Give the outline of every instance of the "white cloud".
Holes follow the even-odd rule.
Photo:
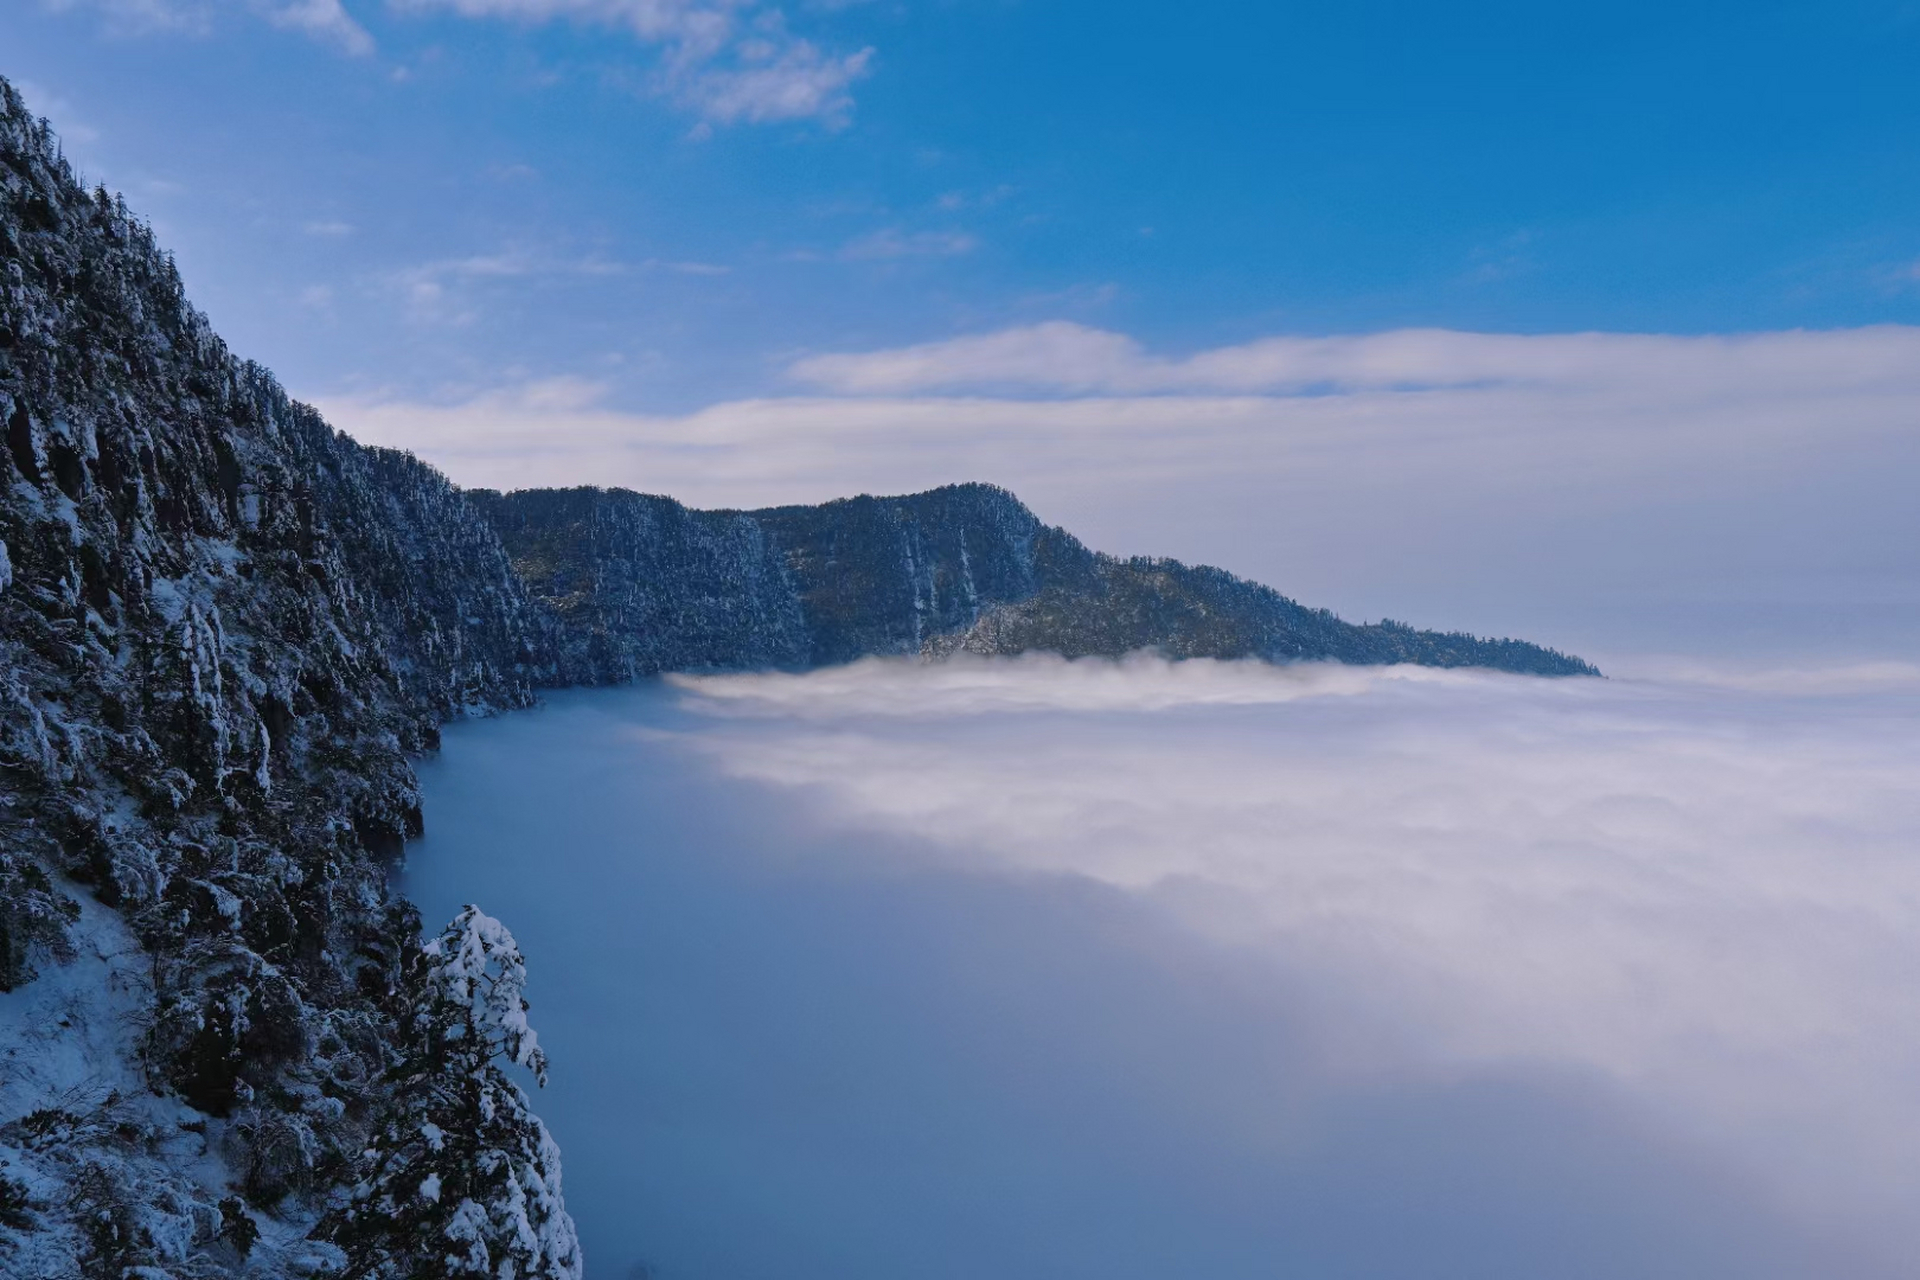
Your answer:
[[[511,248],[497,252],[437,260],[376,274],[368,282],[375,291],[400,298],[414,321],[427,324],[464,325],[478,318],[484,287],[510,281],[535,283],[621,276],[630,270],[629,264],[592,257],[576,258],[545,255]]]
[[[331,419],[364,440],[411,447],[464,483],[498,486],[621,484],[715,507],[818,501],[857,492],[905,492],[971,478],[1003,484],[1101,549],[1214,562],[1351,614],[1518,633],[1575,650],[1608,646],[1674,601],[1791,601],[1812,627],[1830,602],[1920,602],[1920,506],[1910,501],[1920,448],[1920,329],[1888,328],[1705,338],[1597,334],[1530,337],[1429,332],[1315,340],[1279,339],[1178,360],[1153,356],[1125,336],[1061,324],[934,347],[803,367],[842,394],[737,400],[682,414],[633,414],[604,401],[547,409],[512,387],[449,405],[376,398],[323,402]],[[966,394],[888,389],[974,384]]]
[[[99,12],[109,31],[116,34],[133,35],[165,31],[201,33],[209,27],[214,6],[204,0],[44,0],[46,7],[56,12],[78,9],[90,9]]]
[[[281,28],[293,30],[334,46],[353,56],[366,56],[374,53],[375,43],[370,34],[346,11],[340,0],[291,0],[291,2],[266,4],[262,10],[268,21]]]
[[[563,20],[626,29],[637,39],[662,50],[653,90],[716,125],[812,119],[833,128],[846,124],[854,105],[850,87],[868,73],[874,52],[869,48],[843,54],[829,53],[789,31],[779,10],[748,0],[399,0],[400,7],[417,11],[444,10],[469,18],[541,23]]]
[[[889,394],[1007,388],[1065,394],[1270,393],[1316,389],[1469,387],[1476,384],[1599,385],[1627,378],[1653,378],[1669,389],[1752,377],[1778,385],[1813,376],[1907,384],[1906,367],[1920,348],[1920,331],[1898,326],[1838,331],[1801,331],[1702,337],[1621,334],[1511,335],[1438,330],[1409,330],[1318,338],[1276,337],[1176,358],[1153,355],[1126,335],[1060,321],[872,353],[819,354],[796,361],[789,372],[800,381],[843,394]]]
[[[379,281],[379,286],[400,296],[411,319],[420,324],[455,326],[470,324],[478,317],[478,305],[466,287],[478,282],[525,277],[534,270],[532,258],[518,253],[510,252],[436,261],[387,273]]]
[[[48,7],[57,11],[86,8],[99,12],[112,32],[134,35],[167,31],[200,36],[211,30],[217,14],[236,11],[251,14],[280,28],[297,32],[358,57],[373,54],[376,45],[367,30],[351,16],[340,0],[47,0]]]
[[[834,126],[845,125],[854,104],[849,86],[866,74],[872,57],[871,48],[840,56],[824,54],[808,41],[795,40],[776,50],[766,49],[763,41],[748,42],[742,55],[744,66],[708,67],[676,79],[675,96],[711,121],[724,124],[816,119]]]
[[[1911,1257],[1920,1129],[1920,1015],[1909,990],[1920,927],[1920,818],[1911,782],[1920,766],[1919,670],[1781,675],[1757,692],[1739,674],[1708,682],[1552,681],[1462,673],[1130,660],[1126,664],[1035,658],[944,667],[889,660],[811,674],[680,678],[692,710],[711,716],[682,739],[730,775],[777,789],[838,829],[890,837],[875,845],[979,875],[1083,878],[1114,888],[1271,971],[1286,989],[1311,991],[1336,1028],[1343,1075],[1564,1068],[1603,1079],[1656,1114],[1663,1131],[1702,1142],[1808,1219],[1849,1223]]]
[[[1744,472],[1789,476],[1809,462],[1862,460],[1919,443],[1920,329],[1888,328],[1728,339],[1596,335],[1526,338],[1437,333],[1253,345],[1290,357],[1247,372],[1229,358],[1156,363],[1127,338],[1063,324],[952,345],[961,355],[932,369],[918,354],[868,367],[815,369],[845,389],[914,386],[957,377],[1052,388],[1144,387],[1140,394],[800,396],[729,401],[685,415],[644,415],[595,404],[550,417],[510,387],[450,406],[381,399],[325,401],[342,426],[376,442],[407,442],[474,483],[494,483],[517,471],[530,483],[646,482],[699,502],[778,502],[830,497],[856,487],[882,491],[976,475],[1052,490],[1070,476],[1103,487],[1139,477],[1170,485],[1190,477],[1255,476],[1294,498],[1362,467],[1371,482],[1468,486],[1475,492],[1589,480],[1604,484],[1669,475],[1706,486]],[[405,284],[530,273],[532,260],[506,253],[426,264],[393,277]],[[1207,366],[1226,384],[1330,384],[1325,395],[1162,391],[1166,386],[1199,383]]]
[[[660,52],[650,89],[713,125],[809,120],[837,129],[849,122],[854,105],[851,87],[871,72],[872,48],[833,53],[790,31],[780,10],[756,0],[389,0],[391,8],[418,13],[446,11],[464,18],[537,24],[560,21],[621,29]],[[377,42],[341,0],[43,0],[54,10],[90,9],[100,14],[110,30],[127,35],[166,31],[205,35],[223,13],[242,12],[359,57],[374,54]],[[511,166],[503,176],[530,176],[524,166]]]
[[[1097,713],[1159,711],[1185,707],[1273,706],[1305,699],[1360,696],[1399,684],[1484,688],[1491,677],[1480,672],[1409,666],[1375,668],[1320,664],[1277,666],[1208,660],[1171,662],[1141,652],[1119,660],[1067,660],[1051,654],[1030,654],[1011,661],[983,660],[965,654],[931,665],[873,658],[807,673],[804,678],[670,675],[665,681],[695,697],[703,714],[816,722],[872,717],[916,719],[1049,712]],[[1920,668],[1889,664],[1870,687],[1920,690]]]
[[[306,234],[326,238],[337,238],[351,235],[356,230],[352,224],[339,220],[317,220],[304,223],[302,229]]]
[[[1146,359],[1138,344],[1125,336],[1068,322],[1057,321],[990,334],[872,353],[816,355],[794,362],[789,371],[797,380],[845,394],[898,393],[967,385],[1092,391],[1112,384]]]

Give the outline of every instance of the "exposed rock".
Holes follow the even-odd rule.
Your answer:
[[[434,745],[440,719],[469,710],[526,705],[535,682],[558,674],[540,647],[552,626],[513,576],[493,532],[444,478],[404,456],[361,448],[288,399],[266,370],[234,358],[186,300],[173,263],[117,198],[79,187],[46,127],[0,82],[0,463],[0,539],[7,547],[0,627],[0,990],[68,961],[104,934],[74,931],[82,894],[119,913],[139,947],[132,1040],[102,1040],[90,1072],[122,1083],[96,1096],[53,1065],[6,1071],[0,1154],[25,1197],[0,1239],[46,1277],[143,1267],[189,1275],[239,1266],[229,1191],[193,1171],[224,1166],[268,1229],[250,1252],[269,1272],[302,1256],[299,1238],[378,1114],[394,1041],[388,997],[420,934],[410,909],[388,900],[382,859],[421,828],[419,793],[406,753]],[[28,1053],[38,999],[33,983],[0,1002],[0,1042]],[[177,1113],[128,1106],[158,1089]]]
[[[747,512],[691,510],[668,498],[594,488],[473,493],[533,597],[556,610],[563,669],[612,680],[672,670],[814,666],[885,654],[1005,654],[1044,649],[1075,657],[1157,648],[1170,656],[1480,666],[1546,675],[1596,674],[1581,660],[1524,642],[1418,630],[1396,622],[1354,625],[1220,570],[1155,559],[1122,560],[1092,552],[1063,529],[1047,526],[1009,492],[986,484],[963,484],[903,497],[870,497]]]

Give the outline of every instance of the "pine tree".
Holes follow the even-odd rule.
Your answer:
[[[509,930],[469,904],[441,935],[423,946],[408,977],[407,1049],[392,1073],[394,1106],[369,1145],[349,1201],[330,1216],[321,1232],[345,1253],[344,1280],[415,1280],[426,1277],[489,1277],[493,1280],[579,1280],[583,1267],[575,1229],[562,1201],[559,1151],[522,1091],[502,1070],[502,1061],[530,1070],[544,1086],[547,1063],[526,1017],[525,962]]]

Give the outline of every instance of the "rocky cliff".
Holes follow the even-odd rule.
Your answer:
[[[748,511],[693,511],[668,498],[593,488],[470,494],[497,531],[527,591],[557,613],[563,668],[621,678],[672,670],[830,665],[869,655],[1009,654],[1042,649],[1078,658],[1156,648],[1172,657],[1476,666],[1544,675],[1596,674],[1580,659],[1524,642],[1418,630],[1393,621],[1358,626],[1220,570],[1161,559],[1118,559],[1091,551],[1064,530],[1045,525],[1010,493],[986,484],[962,484],[904,497],[863,496],[819,505]]]
[[[1474,663],[1561,674],[1591,668],[1529,645],[1349,624],[1212,569],[1101,557],[986,485],[756,512],[694,512],[670,500],[614,491],[464,493],[409,455],[361,447],[288,398],[267,371],[234,357],[187,301],[173,262],[117,198],[77,183],[47,126],[0,80],[0,745],[0,1273],[26,1275],[402,1274],[412,1253],[384,1250],[367,1161],[450,1160],[403,1108],[458,1103],[420,1064],[448,1059],[451,962],[421,947],[421,921],[386,892],[386,863],[423,821],[409,754],[432,748],[447,718],[526,706],[541,686],[619,681],[670,669],[810,666],[872,655],[1052,648],[1085,655],[1155,645],[1177,655]],[[531,1117],[508,1128],[548,1194],[539,1274],[573,1275],[555,1163]],[[488,1231],[523,1232],[524,1218],[462,1225],[462,1263],[491,1271]],[[469,921],[505,964],[519,963],[509,937]],[[518,1089],[494,1080],[483,1093],[494,1119]],[[474,1171],[522,1169],[491,1147]]]
[[[0,1273],[36,1276],[215,1273],[253,1262],[270,1273],[316,1266],[334,1255],[308,1236],[384,1114],[418,921],[386,892],[384,863],[422,821],[409,754],[435,745],[439,720],[466,711],[526,705],[535,684],[565,677],[549,641],[552,614],[524,591],[491,528],[443,477],[405,456],[361,448],[288,399],[266,370],[234,358],[186,301],[174,264],[117,198],[78,186],[49,132],[0,81],[0,644],[0,992],[0,1231]]]

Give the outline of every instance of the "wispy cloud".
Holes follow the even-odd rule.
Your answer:
[[[272,25],[302,33],[354,56],[367,56],[375,51],[375,43],[371,35],[346,11],[340,0],[291,0],[291,2],[265,3],[260,10]]]
[[[441,259],[377,273],[365,283],[375,292],[400,296],[415,322],[455,326],[468,324],[479,318],[480,290],[504,282],[520,282],[525,286],[623,276],[634,269],[629,263],[597,257],[560,257],[513,248],[496,252]]]
[[[812,120],[834,129],[846,125],[853,109],[852,86],[869,73],[874,53],[870,48],[835,54],[790,31],[780,10],[748,0],[398,0],[399,7],[415,11],[448,11],[468,18],[540,23],[566,21],[625,30],[642,43],[659,48],[660,60],[651,84],[654,92],[699,115],[709,125]]]
[[[869,74],[876,52],[870,48],[833,52],[791,30],[781,9],[753,0],[389,0],[390,8],[414,13],[449,12],[467,19],[507,21],[530,25],[563,21],[622,30],[659,53],[648,90],[700,118],[702,131],[717,126],[809,120],[834,130],[849,124],[854,107],[853,86]],[[224,13],[240,12],[313,39],[354,57],[374,54],[376,40],[340,0],[43,0],[54,10],[91,9],[117,34],[207,33]],[[524,176],[516,165],[508,176]]]
[[[457,326],[472,323],[479,316],[476,303],[461,286],[482,282],[526,277],[535,270],[532,257],[513,252],[432,261],[388,272],[375,278],[378,286],[401,296],[412,319],[419,323]]]
[[[640,265],[646,269],[664,271],[674,274],[693,276],[720,276],[730,274],[732,269],[725,265],[694,261],[674,261],[655,259],[648,259]]]
[[[301,229],[308,235],[325,238],[337,238],[349,236],[355,231],[355,227],[350,223],[340,220],[317,220],[304,223]]]
[[[1892,291],[1908,291],[1920,286],[1920,261],[1906,261],[1880,267],[1874,274],[1876,280],[1884,287]]]
[[[857,238],[843,247],[839,256],[846,260],[891,260],[915,257],[950,257],[968,254],[978,247],[978,239],[970,234],[954,231],[931,231],[908,233],[896,228],[888,228]]]
[[[837,129],[849,121],[854,103],[849,87],[867,74],[874,52],[869,48],[843,55],[827,54],[809,41],[790,36],[782,24],[772,23],[735,45],[733,65],[711,64],[670,74],[667,82],[672,95],[710,121],[723,124],[813,119]]]
[[[1478,246],[1468,256],[1468,264],[1463,277],[1466,282],[1476,284],[1492,284],[1504,281],[1534,270],[1537,264],[1533,251],[1536,237],[1532,230],[1522,229],[1491,243]]]
[[[99,131],[84,121],[73,104],[63,96],[29,80],[16,81],[17,87],[30,109],[48,120],[65,145],[86,146],[100,139]]]
[[[206,0],[44,0],[45,6],[53,11],[90,10],[98,13],[109,31],[119,35],[135,35],[159,32],[202,33],[210,27],[214,6]]]
[[[347,11],[341,0],[46,0],[52,10],[90,9],[98,13],[115,34],[132,35],[166,32],[200,35],[210,31],[219,15],[236,11],[317,40],[356,57],[373,54],[376,45],[370,33]]]
[[[1920,329],[1898,327],[1709,338],[1601,334],[1524,337],[1427,331],[1331,339],[1276,339],[1178,360],[1157,359],[1124,335],[1060,324],[870,356],[813,358],[795,369],[839,394],[732,400],[687,415],[652,415],[601,407],[557,419],[531,414],[511,387],[453,407],[406,402],[333,401],[342,425],[383,443],[410,442],[475,483],[577,483],[586,476],[641,478],[696,502],[770,502],[832,497],[849,489],[895,490],[986,476],[1057,493],[1063,482],[1107,487],[1149,478],[1162,485],[1235,477],[1299,496],[1323,486],[1460,486],[1471,493],[1548,484],[1630,485],[1666,476],[1706,497],[1739,476],[1792,474],[1796,467],[1892,456],[1920,445]],[[403,288],[530,273],[533,259],[496,254],[427,264],[392,277]]]
[[[1008,184],[1002,184],[980,191],[953,190],[943,193],[935,200],[935,207],[941,210],[951,212],[969,209],[986,209],[995,207],[1013,195],[1016,189]]]
[[[802,358],[789,368],[795,379],[841,394],[898,394],[1014,388],[1048,394],[1288,393],[1314,389],[1429,388],[1501,384],[1608,383],[1630,374],[1674,387],[1729,379],[1797,383],[1810,376],[1908,384],[1903,365],[1916,351],[1916,330],[1899,327],[1695,337],[1619,334],[1515,335],[1420,329],[1333,337],[1278,337],[1176,357],[1157,356],[1126,335],[1063,321],[907,347]]]

